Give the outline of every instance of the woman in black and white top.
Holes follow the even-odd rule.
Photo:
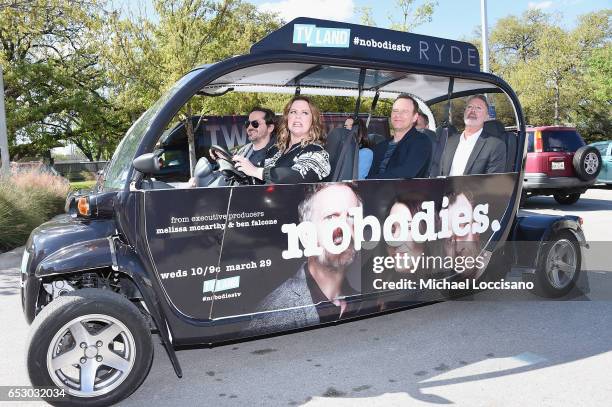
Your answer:
[[[319,109],[305,96],[294,96],[285,107],[283,117],[278,130],[276,145],[269,149],[265,161],[264,167],[256,167],[246,158],[239,156],[234,157],[237,169],[248,175],[268,183],[284,184],[293,183],[307,183],[322,182],[331,172],[329,156],[323,147],[324,139],[324,130]]]

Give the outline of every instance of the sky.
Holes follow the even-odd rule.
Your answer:
[[[360,23],[360,14],[354,10],[364,7],[371,7],[374,20],[379,27],[388,28],[390,24],[389,16],[398,11],[397,0],[245,0],[264,10],[277,12],[287,21],[299,16],[319,18],[354,23]],[[438,6],[435,7],[431,22],[418,26],[414,31],[415,33],[457,40],[473,39],[475,29],[481,25],[480,8],[481,0],[438,0]],[[557,15],[561,26],[567,29],[573,28],[579,15],[612,7],[612,0],[546,0],[542,1],[518,0],[507,1],[503,0],[487,0],[487,15],[489,28],[493,26],[498,19],[511,15],[519,16],[529,8],[537,8]],[[114,5],[124,10],[136,14],[152,15],[152,0],[110,0]],[[415,6],[422,4],[423,0],[416,0]]]
[[[251,0],[250,2],[264,9],[279,12],[287,21],[298,16],[313,17],[348,22],[359,23],[359,14],[355,13],[355,8],[366,7],[371,7],[374,19],[379,27],[386,28],[390,25],[389,15],[398,9],[396,0]],[[473,37],[475,28],[480,25],[480,0],[439,0],[430,23],[426,23],[416,28],[415,33],[457,40]],[[612,0],[559,0],[537,1],[515,0],[511,1],[495,0],[487,0],[487,15],[489,28],[493,26],[498,19],[511,15],[520,15],[529,8],[538,8],[549,13],[561,13],[560,22],[564,28],[573,28],[579,15],[594,11],[612,7]],[[415,5],[421,5],[422,1],[416,0]]]

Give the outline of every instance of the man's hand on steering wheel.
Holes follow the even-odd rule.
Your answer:
[[[239,159],[244,159],[247,163],[252,165],[248,160],[243,157],[238,155],[233,157],[227,149],[217,145],[212,145],[209,150],[209,154],[219,165],[220,170],[228,177],[232,178],[241,184],[247,183],[250,184],[254,184],[253,176],[244,172],[244,163],[242,162],[238,164]],[[263,178],[263,169],[261,169],[261,179]],[[250,167],[247,169],[253,171]]]
[[[226,149],[220,146],[216,145],[211,145],[209,151],[209,155],[212,159],[216,161],[223,160],[227,161],[231,163],[232,161],[232,154]]]
[[[242,172],[246,175],[263,181],[263,168],[257,167],[253,164],[252,164],[250,160],[240,155],[235,155],[233,159],[236,169]]]

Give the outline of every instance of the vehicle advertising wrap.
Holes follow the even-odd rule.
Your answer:
[[[201,321],[242,316],[244,322],[240,329],[247,335],[290,329],[357,316],[395,307],[406,301],[416,302],[442,298],[448,290],[470,289],[485,270],[488,259],[481,256],[482,247],[498,229],[516,181],[512,173],[480,176],[406,180],[369,180],[353,182],[289,185],[270,185],[147,191],[140,192],[145,213],[147,247],[159,282],[173,306],[184,315]]]

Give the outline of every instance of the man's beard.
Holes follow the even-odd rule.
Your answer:
[[[356,252],[353,247],[349,247],[343,252],[339,254],[332,254],[324,249],[322,254],[317,257],[317,262],[322,266],[329,270],[334,272],[341,273],[345,272],[346,268],[355,260]]]
[[[464,116],[464,124],[467,125],[475,125],[477,121],[477,117]]]
[[[258,140],[260,138],[259,133],[255,132],[250,134],[247,131],[247,136],[248,140],[252,142]]]

